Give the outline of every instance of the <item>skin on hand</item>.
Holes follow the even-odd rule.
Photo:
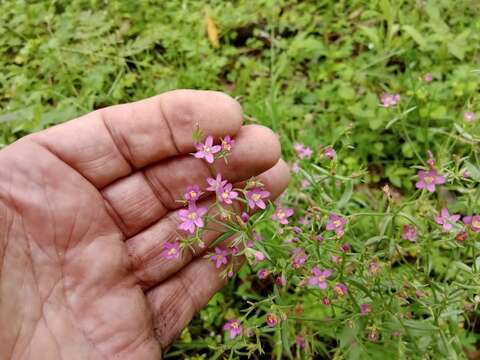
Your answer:
[[[177,90],[138,102],[105,108],[24,138],[0,151],[0,355],[0,359],[37,359],[40,353],[43,359],[160,359],[162,353],[189,322],[194,315],[224,283],[213,263],[202,256],[202,252],[188,253],[180,260],[170,262],[161,256],[163,244],[175,238],[180,204],[176,202],[190,184],[198,184],[207,188],[206,178],[220,172],[227,180],[236,183],[257,175],[274,200],[285,188],[289,179],[288,167],[280,158],[280,148],[276,135],[263,126],[242,126],[241,106],[226,94],[210,91]],[[210,165],[188,154],[195,150],[191,135],[197,125],[215,139],[230,134],[237,141],[227,167],[222,160]],[[204,240],[207,245],[220,235],[222,229],[205,232]],[[211,199],[200,200],[208,204]]]

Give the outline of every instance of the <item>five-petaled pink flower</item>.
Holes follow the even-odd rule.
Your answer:
[[[471,216],[467,216],[463,217],[463,222],[468,225],[470,225],[470,228],[475,232],[480,232],[480,215],[475,215]]]
[[[226,136],[222,139],[221,140],[221,148],[222,150],[230,153],[235,143],[235,139],[234,141],[230,136]]]
[[[209,136],[205,139],[205,143],[201,143],[195,144],[197,151],[194,155],[197,158],[201,159],[203,158],[208,163],[213,163],[214,161],[214,155],[222,150],[222,146],[218,145],[213,145],[213,136]]]
[[[448,210],[447,208],[443,208],[440,213],[440,215],[435,217],[435,222],[438,224],[442,225],[444,233],[445,232],[450,232],[453,226],[452,224],[456,222],[460,219],[460,215],[456,214],[452,215],[450,215]]]
[[[235,319],[230,319],[224,324],[223,328],[224,330],[229,332],[229,335],[230,339],[233,339],[240,334],[241,334],[242,330],[242,328],[239,321]]]
[[[192,185],[187,188],[184,194],[184,198],[188,201],[190,202],[198,200],[203,193],[200,189],[198,185]]]
[[[226,184],[227,184],[227,180],[223,180],[221,174],[217,174],[216,178],[207,178],[206,180],[207,182],[210,186],[206,188],[206,190],[214,192],[216,192],[222,187]]]
[[[417,238],[417,232],[416,228],[410,225],[407,224],[403,226],[402,233],[402,237],[404,240],[408,240],[412,242],[416,242]]]
[[[217,196],[220,202],[223,202],[227,204],[232,204],[232,200],[236,199],[238,197],[238,193],[237,192],[232,190],[233,186],[231,183],[228,183],[218,189],[217,192]]]
[[[381,99],[382,105],[386,108],[397,105],[400,100],[400,96],[401,95],[397,94],[384,93],[383,95],[382,93]]]
[[[294,150],[296,151],[297,155],[300,159],[310,158],[313,153],[312,149],[304,145],[299,143],[295,143],[294,146]]]
[[[464,120],[468,122],[472,122],[476,120],[476,115],[475,113],[470,111],[465,111],[463,117],[464,115]]]
[[[164,243],[162,253],[161,251],[161,256],[166,259],[170,260],[175,259],[179,259],[180,255],[179,241],[176,241],[172,243],[166,242],[168,243]]]
[[[272,216],[272,220],[279,222],[279,223],[284,225],[288,224],[288,218],[294,214],[293,210],[289,208],[285,208],[285,209],[280,206],[278,206]]]
[[[326,289],[327,287],[327,278],[331,276],[333,270],[329,269],[322,270],[317,266],[316,266],[312,268],[312,274],[313,274],[309,279],[307,284],[317,286],[321,289]]]
[[[195,203],[190,202],[187,209],[182,209],[179,211],[179,215],[182,222],[178,226],[179,229],[187,231],[193,234],[195,231],[196,227],[201,228],[204,226],[203,216],[208,212],[207,208],[203,207],[197,207]]]
[[[335,158],[336,154],[336,151],[331,147],[327,147],[324,151],[324,156],[327,158],[331,160]]]
[[[255,207],[257,207],[261,209],[265,209],[266,205],[263,199],[267,198],[271,195],[270,194],[269,192],[260,188],[254,188],[248,191],[247,191],[246,195],[248,202],[248,204],[251,209],[255,209]]]
[[[436,189],[436,185],[444,184],[446,181],[445,177],[437,174],[437,171],[434,169],[430,169],[428,172],[426,171],[421,170],[418,172],[419,180],[416,184],[416,188],[421,189],[425,189],[429,191],[430,192],[434,192]]]
[[[347,222],[346,218],[339,215],[335,213],[331,213],[329,217],[329,221],[326,226],[326,229],[330,231],[335,231],[335,232],[338,237],[342,237],[344,234],[344,228]]]
[[[337,283],[334,287],[333,289],[334,293],[338,295],[339,296],[344,296],[348,293],[348,289],[346,285],[341,283]]]
[[[214,261],[215,262],[215,266],[218,270],[222,265],[227,264],[228,260],[228,256],[229,254],[228,250],[222,248],[217,246],[214,250],[216,252],[210,256],[210,259]]]

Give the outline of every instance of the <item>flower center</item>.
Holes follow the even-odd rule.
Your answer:
[[[196,212],[192,212],[187,216],[190,220],[194,220],[197,219],[198,216]]]
[[[231,328],[234,329],[238,329],[239,327],[238,323],[236,322],[232,322],[231,324]]]
[[[428,176],[424,178],[425,183],[430,184],[432,184],[434,182],[434,178],[430,176]]]
[[[479,228],[480,228],[480,220],[475,220],[477,219],[473,220],[472,221],[472,227]]]
[[[257,193],[254,194],[250,197],[256,202],[260,200],[261,199],[261,195]]]
[[[222,198],[226,199],[229,198],[229,193],[226,191],[222,193]]]
[[[285,218],[285,212],[283,210],[279,210],[277,213],[278,218],[282,219]]]
[[[210,147],[209,147],[206,145],[204,145],[203,148],[203,152],[208,154],[209,152],[210,154]]]
[[[336,220],[332,223],[337,227],[340,227],[341,225],[341,221],[340,220]]]
[[[168,255],[173,255],[177,254],[177,252],[176,248],[172,248],[168,251]]]
[[[318,281],[320,282],[324,282],[326,279],[327,278],[323,275],[319,275],[318,277]]]
[[[191,191],[190,193],[190,197],[193,198],[197,197],[197,193],[195,191]]]

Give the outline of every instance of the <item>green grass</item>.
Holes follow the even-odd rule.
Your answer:
[[[214,358],[247,351],[247,344],[258,359],[259,343],[272,358],[322,356],[326,358],[381,358],[387,354],[393,358],[463,358],[480,343],[478,303],[468,314],[463,305],[474,304],[474,294],[480,295],[479,234],[472,234],[467,247],[442,235],[432,220],[439,208],[448,205],[452,213],[480,213],[479,122],[464,122],[463,113],[470,110],[480,116],[480,4],[477,0],[395,1],[382,0],[250,1],[12,1],[0,2],[0,142],[3,147],[25,135],[104,106],[137,100],[176,88],[221,89],[241,101],[247,122],[268,125],[280,134],[285,159],[294,161],[293,142],[302,142],[315,150],[314,158],[302,162],[303,171],[294,177],[285,201],[301,215],[307,213],[315,219],[301,243],[311,250],[312,265],[338,250],[338,246],[321,250],[307,241],[309,236],[319,232],[326,220],[314,207],[351,216],[352,222],[346,237],[356,250],[350,262],[361,268],[374,258],[391,270],[372,285],[365,276],[347,278],[355,294],[344,308],[351,309],[371,290],[370,301],[382,308],[370,323],[344,310],[334,315],[320,306],[317,292],[294,287],[280,296],[279,288],[258,281],[247,266],[200,314],[169,353],[198,358]],[[248,322],[258,332],[247,343],[230,343],[220,335],[223,322],[262,299],[271,299],[255,307]],[[426,166],[427,150],[431,150],[441,171],[448,175],[448,186],[433,195],[421,194],[414,188],[418,166]],[[272,305],[289,313],[289,320],[276,331],[261,330],[262,315]],[[421,238],[416,245],[402,243],[398,229],[405,221],[400,213],[406,213],[421,229]],[[426,300],[410,300],[411,319],[398,293],[412,291],[402,283],[409,282],[413,288],[428,288]],[[207,13],[218,27],[220,47],[214,47],[206,35]],[[379,96],[385,92],[402,94],[400,105],[387,109],[381,106]],[[270,267],[276,271],[287,268],[289,254],[274,251],[277,260]],[[381,329],[381,343],[370,342],[361,334],[371,328]],[[322,157],[322,148],[333,145],[339,159],[332,164]],[[380,188],[386,184],[396,191],[399,201],[388,203]],[[309,342],[305,352],[292,345],[296,333],[303,333]],[[265,233],[272,236],[272,246],[291,236],[277,237],[274,227],[266,226]],[[400,326],[404,331],[400,341],[387,337]],[[306,177],[314,183],[307,189],[300,189],[300,181]],[[421,78],[430,72],[435,80],[428,84]],[[472,178],[463,182],[461,174],[467,168]],[[335,318],[329,326],[324,317]],[[294,307],[305,309],[294,314]]]

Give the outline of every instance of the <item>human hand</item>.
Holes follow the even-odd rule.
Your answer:
[[[205,91],[177,90],[138,102],[105,108],[24,138],[0,151],[0,359],[42,358],[47,359],[98,359],[118,357],[128,359],[160,359],[162,352],[188,323],[194,315],[224,283],[213,263],[200,252],[186,254],[178,261],[168,261],[160,256],[163,244],[175,238],[180,204],[176,202],[188,186],[195,183],[206,186],[206,178],[218,172],[230,181],[239,182],[257,175],[274,199],[285,189],[289,178],[288,168],[280,158],[280,148],[276,135],[263,126],[242,126],[242,112],[238,103],[222,93]],[[197,124],[204,132],[218,138],[225,135],[234,135],[236,142],[227,167],[221,159],[210,166],[188,154],[194,150],[192,133]],[[220,233],[207,230],[204,240],[206,244],[212,242]]]

